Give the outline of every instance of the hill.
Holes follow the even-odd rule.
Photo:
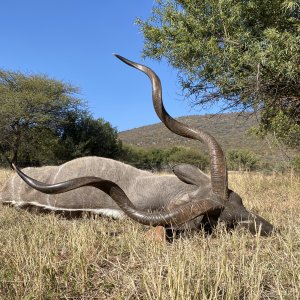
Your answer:
[[[254,136],[249,134],[249,129],[257,125],[258,123],[256,118],[253,114],[247,113],[226,113],[228,114],[202,115],[196,115],[177,118],[177,120],[194,128],[200,128],[212,134],[217,140],[225,151],[232,150],[249,150],[264,158],[264,159],[273,161],[280,159],[282,155],[279,150],[269,146],[266,140],[261,140]],[[171,132],[161,123],[150,125],[125,131],[119,133],[119,137],[124,143],[144,148],[167,148],[177,146],[181,146],[199,149],[203,152],[207,150],[205,146],[197,141],[192,140],[178,136]]]

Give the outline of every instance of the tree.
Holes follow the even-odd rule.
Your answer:
[[[23,157],[29,158],[29,152],[35,150],[37,145],[46,144],[54,144],[58,142],[58,133],[66,121],[67,115],[71,112],[78,112],[85,106],[76,96],[78,89],[69,84],[64,83],[41,75],[26,75],[19,72],[15,72],[0,70],[0,152],[10,164],[12,162],[17,162],[22,145]]]
[[[58,164],[62,161],[57,157],[58,148],[59,150],[61,147],[61,142],[59,137],[56,132],[46,127],[36,126],[26,131],[26,135],[28,139],[26,141],[22,140],[19,146],[18,153],[18,165],[23,166],[32,166],[49,165]]]
[[[255,154],[250,151],[246,150],[230,150],[232,151],[228,151],[227,156],[228,163],[228,167],[230,170],[241,171],[250,171],[254,170],[257,166],[259,160],[258,159]]]
[[[234,108],[261,112],[261,133],[274,132],[278,138],[294,147],[300,147],[299,138],[295,143],[294,136],[300,136],[300,6],[300,0],[268,0],[264,1],[250,0],[156,0],[157,4],[154,8],[151,17],[145,21],[138,19],[137,21],[145,37],[143,56],[160,60],[165,57],[169,64],[179,70],[179,79],[186,96],[193,96],[195,104],[206,105],[221,101],[225,104],[226,109]],[[278,126],[278,118],[285,119],[283,136],[282,126]]]
[[[167,158],[168,163],[173,165],[179,163],[185,163],[197,166],[199,168],[202,170],[206,170],[206,169],[209,165],[209,161],[207,156],[202,155],[199,151],[192,149],[180,147],[173,147],[169,152]]]
[[[166,151],[162,149],[151,149],[147,150],[144,156],[143,163],[144,164],[144,168],[160,171],[166,163]]]
[[[86,112],[79,115],[73,112],[68,115],[66,124],[62,127],[61,144],[57,152],[57,157],[64,161],[84,156],[99,156],[111,158],[117,158],[120,154],[122,148],[122,144],[118,137],[117,129],[112,127],[110,123],[100,118],[95,120],[89,113]]]
[[[197,151],[193,149],[186,148],[180,147],[174,147],[167,149],[154,148],[152,149],[144,149],[129,145],[125,145],[122,149],[122,154],[120,157],[121,160],[138,168],[158,171],[164,168],[169,167],[175,164],[186,163],[194,165],[204,170],[208,167],[209,163],[207,156],[202,155]]]
[[[120,154],[119,159],[124,162],[140,169],[155,170],[157,171],[162,169],[167,163],[167,159],[168,151],[163,149],[156,148],[150,149],[145,149],[130,145],[124,145]]]

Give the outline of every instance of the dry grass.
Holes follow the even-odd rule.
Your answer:
[[[246,232],[225,233],[221,227],[213,236],[204,237],[202,233],[186,238],[179,239],[171,244],[160,244],[144,239],[145,227],[130,221],[113,221],[101,218],[93,219],[64,220],[52,215],[35,215],[7,207],[2,207],[0,213],[0,299],[185,299],[292,299],[300,299],[300,182],[298,178],[291,176],[266,176],[258,174],[232,174],[230,180],[233,189],[242,195],[247,206],[275,224],[281,231],[269,238],[254,237]],[[1,180],[7,175],[0,175]]]
[[[0,167],[0,190],[1,190],[3,185],[5,182],[13,172],[12,170],[8,169],[1,169]]]

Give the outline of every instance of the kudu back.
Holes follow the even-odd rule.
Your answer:
[[[49,166],[37,168],[27,168],[22,171],[15,166],[16,174],[9,179],[0,194],[0,202],[22,208],[33,207],[43,210],[66,211],[90,211],[98,214],[119,218],[125,215],[142,224],[153,226],[163,226],[169,228],[189,227],[195,229],[199,229],[208,224],[212,228],[219,222],[224,223],[227,228],[243,227],[249,229],[252,234],[270,235],[274,227],[261,217],[250,212],[245,208],[239,195],[228,188],[228,180],[226,160],[222,149],[213,136],[203,130],[192,128],[172,118],[165,109],[162,100],[162,91],[160,79],[151,69],[145,66],[131,61],[121,56],[115,56],[125,63],[141,71],[148,76],[151,82],[153,105],[158,116],[167,128],[175,134],[202,142],[207,146],[210,159],[210,177],[205,174],[195,166],[184,164],[175,165],[173,169],[174,175],[156,175],[110,159],[97,157],[85,157],[76,159],[59,166]]]

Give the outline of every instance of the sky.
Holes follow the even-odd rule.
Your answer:
[[[88,107],[95,118],[102,118],[112,124],[118,131],[122,131],[159,122],[152,105],[150,81],[144,74],[126,65],[113,56],[112,53],[117,53],[131,60],[145,64],[154,70],[158,75],[162,82],[164,103],[168,112],[174,117],[199,114],[197,110],[191,108],[188,101],[184,101],[177,79],[177,71],[173,69],[165,62],[158,62],[148,59],[143,60],[141,56],[144,41],[143,36],[135,22],[137,17],[145,20],[150,16],[154,1],[146,0],[84,0],[53,0],[49,1],[33,0],[10,0],[1,2],[0,19],[0,68],[7,70],[18,71],[30,74],[45,74],[50,77],[79,87],[80,91],[79,97],[87,102]],[[201,114],[206,113],[202,109]]]

